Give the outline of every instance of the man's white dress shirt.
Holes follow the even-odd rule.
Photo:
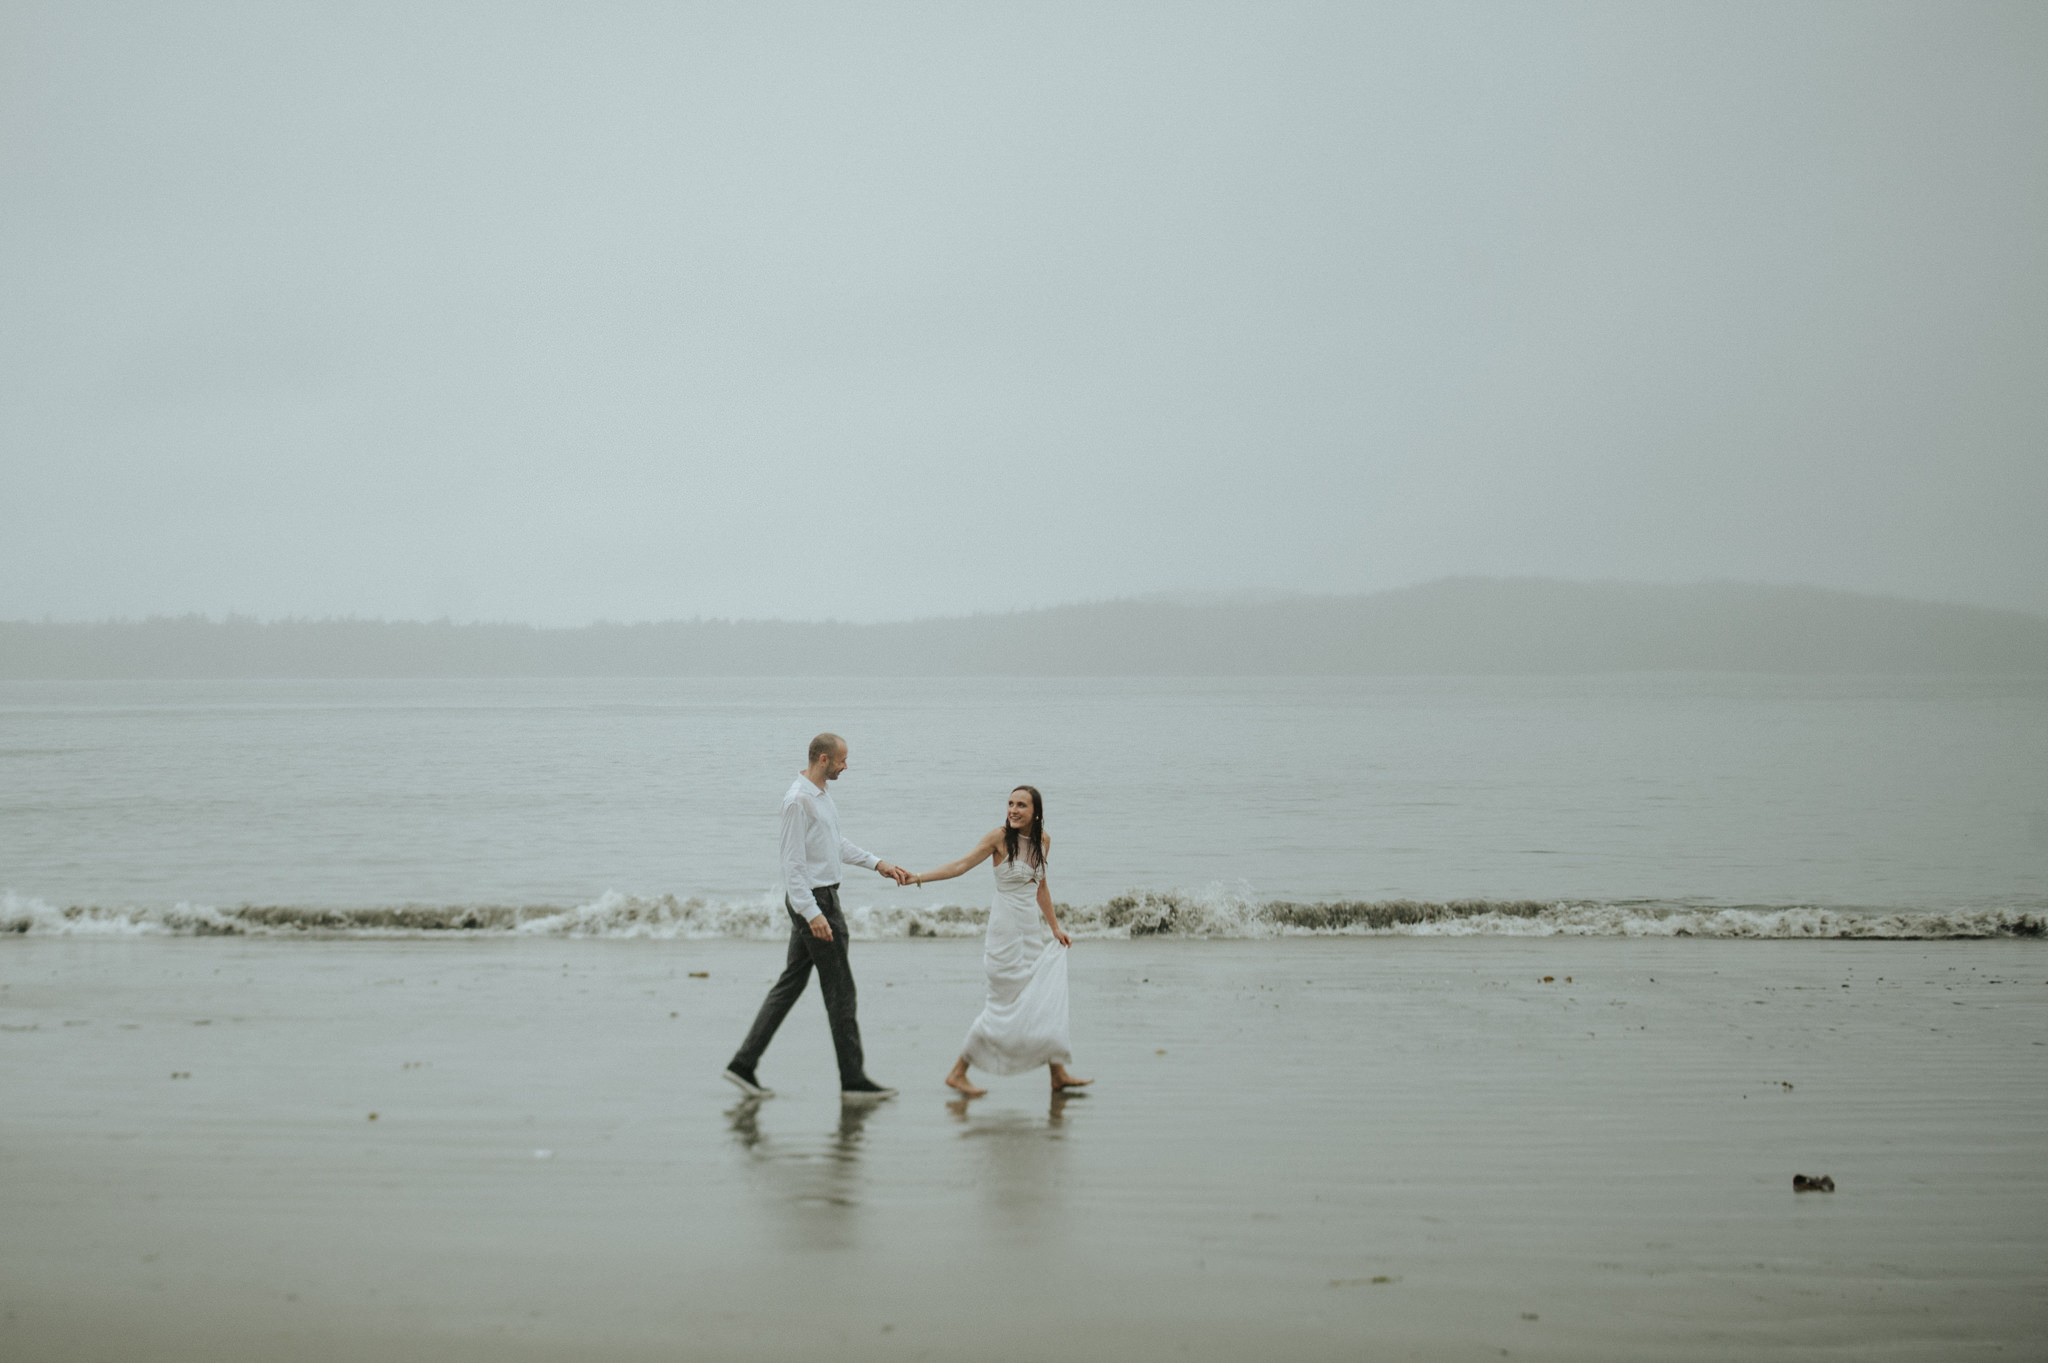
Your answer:
[[[783,797],[781,836],[782,877],[788,899],[796,912],[807,920],[821,916],[813,890],[840,883],[839,864],[853,864],[872,869],[878,866],[880,859],[841,836],[836,807],[829,793],[800,774]]]

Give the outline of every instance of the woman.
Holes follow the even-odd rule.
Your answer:
[[[993,855],[997,890],[985,937],[986,1000],[945,1083],[969,1098],[986,1093],[966,1078],[970,1063],[996,1074],[1016,1074],[1045,1064],[1055,1093],[1093,1082],[1070,1075],[1064,1065],[1070,1060],[1066,953],[1072,941],[1059,924],[1044,874],[1051,839],[1044,833],[1043,801],[1035,786],[1018,786],[1010,793],[1005,824],[983,836],[969,854],[930,872],[911,877],[914,884],[958,877]]]

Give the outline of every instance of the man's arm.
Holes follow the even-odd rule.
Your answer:
[[[842,835],[840,839],[839,856],[842,863],[858,865],[870,869],[877,869],[881,863],[879,858],[854,844]]]
[[[792,799],[783,806],[780,847],[783,884],[791,906],[798,914],[811,922],[814,933],[823,920],[805,869],[805,835],[809,816],[801,800]]]

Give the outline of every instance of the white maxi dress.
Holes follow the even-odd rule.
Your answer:
[[[1071,1060],[1066,949],[1055,940],[1035,901],[1044,870],[1011,858],[995,866],[996,894],[989,918],[985,942],[985,966],[988,984],[986,1005],[969,1030],[962,1051],[970,1064],[997,1075],[1017,1074],[1055,1062],[1065,1065]]]

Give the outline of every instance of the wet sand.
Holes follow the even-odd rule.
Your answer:
[[[10,1360],[1040,1358],[1948,1359],[2042,1354],[2048,1332],[2048,948],[2037,942],[1732,942],[1549,938],[1081,942],[1073,957],[1075,1068],[1101,1081],[1085,1096],[1054,1104],[1037,1076],[991,1081],[992,1095],[959,1111],[938,1082],[980,1000],[977,942],[859,942],[855,954],[872,1073],[906,1092],[876,1109],[841,1109],[816,992],[797,1007],[762,1068],[781,1096],[747,1106],[716,1076],[780,961],[780,945],[729,941],[29,939],[0,944],[0,1354]],[[1831,1174],[1838,1193],[1794,1195],[1792,1174]]]

